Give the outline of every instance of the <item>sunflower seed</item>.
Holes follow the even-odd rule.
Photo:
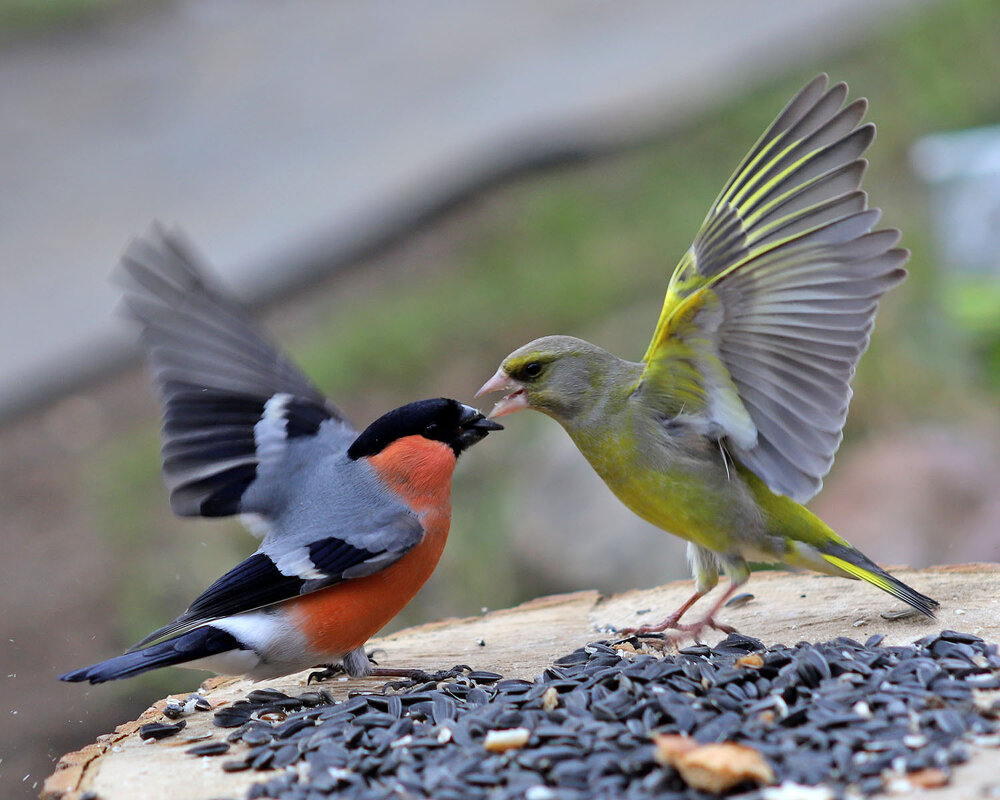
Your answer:
[[[216,713],[216,720],[236,728],[227,738],[253,747],[243,758],[222,763],[224,770],[298,768],[251,788],[250,796],[305,800],[337,794],[361,798],[383,798],[405,794],[418,798],[577,800],[584,797],[687,798],[694,796],[673,771],[657,768],[652,759],[651,731],[690,734],[699,742],[736,740],[759,750],[784,785],[821,783],[839,797],[852,785],[860,793],[883,790],[882,775],[934,769],[945,775],[970,755],[965,743],[1000,742],[1000,727],[992,703],[981,702],[972,690],[1000,685],[998,648],[973,635],[946,631],[905,646],[884,647],[878,635],[861,644],[845,636],[831,642],[768,647],[753,638],[733,635],[711,648],[697,644],[672,657],[659,658],[639,652],[639,639],[592,643],[557,660],[533,682],[468,669],[437,681],[360,694],[339,703],[325,690],[292,697],[264,688]],[[517,729],[514,745],[497,746],[513,729]],[[753,668],[736,662],[753,653]]]
[[[174,723],[163,723],[155,722],[142,725],[139,729],[140,738],[144,740],[160,740],[174,735],[186,727],[186,720],[181,720]]]
[[[230,744],[220,740],[198,745],[185,750],[185,753],[196,756],[213,756],[226,753],[230,748]]]

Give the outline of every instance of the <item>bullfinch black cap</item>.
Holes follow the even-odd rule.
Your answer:
[[[503,429],[501,425],[488,419],[476,409],[449,398],[435,398],[411,403],[392,410],[376,420],[358,436],[348,450],[348,457],[355,460],[377,454],[394,441],[409,436],[421,436],[428,439],[442,442],[450,446],[457,456],[466,449],[486,437],[489,432]]]

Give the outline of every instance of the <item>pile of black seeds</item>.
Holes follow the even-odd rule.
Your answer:
[[[533,682],[503,678],[495,673],[472,672],[444,681],[406,684],[338,702],[324,689],[293,697],[265,688],[215,713],[216,725],[234,728],[227,742],[242,742],[221,765],[226,770],[288,768],[279,776],[252,786],[247,797],[303,800],[328,797],[559,800],[577,798],[709,798],[684,784],[676,773],[655,763],[651,732],[688,734],[701,743],[732,741],[752,746],[770,762],[780,782],[829,786],[837,797],[878,793],[893,776],[934,769],[939,777],[969,757],[969,744],[1000,746],[1000,706],[980,691],[1000,688],[1000,659],[996,647],[973,635],[945,631],[907,646],[883,647],[879,635],[862,644],[845,637],[825,643],[765,648],[758,640],[734,634],[713,648],[698,644],[666,657],[634,652],[636,638],[614,645],[593,643],[559,659]],[[483,745],[489,731],[519,729],[524,746],[492,753]],[[765,790],[744,784],[731,792],[745,798],[760,797]],[[189,751],[206,755],[222,751],[221,741]]]

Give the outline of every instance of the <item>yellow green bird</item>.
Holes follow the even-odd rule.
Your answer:
[[[869,582],[930,617],[938,603],[888,574],[802,505],[818,492],[842,438],[856,364],[869,342],[879,297],[904,279],[908,251],[897,247],[898,230],[873,230],[880,216],[859,187],[867,162],[861,157],[876,135],[873,124],[861,124],[868,102],[861,98],[845,106],[848,89],[843,82],[827,88],[827,75],[819,75],[792,99],[741,163],[712,206],[694,240],[672,274],[651,343],[640,362],[627,361],[591,343],[568,336],[546,336],[513,351],[476,395],[504,390],[491,417],[531,407],[557,420],[617,497],[643,519],[688,541],[688,556],[695,579],[695,594],[660,624],[634,630],[643,633],[674,628],[696,635],[707,626],[731,631],[714,617],[725,601],[749,576],[748,561],[780,563]],[[730,579],[728,589],[699,622],[683,625],[679,618],[717,583],[720,568]]]

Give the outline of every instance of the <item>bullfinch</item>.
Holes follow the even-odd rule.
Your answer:
[[[262,540],[256,552],[217,580],[176,619],[148,636],[125,654],[60,676],[61,680],[100,683],[175,664],[264,679],[339,661],[350,676],[408,674],[407,670],[374,669],[364,650],[365,642],[399,612],[429,578],[440,557],[449,532],[451,480],[457,459],[464,451],[501,426],[467,405],[445,398],[421,400],[390,411],[359,432],[258,327],[238,303],[208,281],[183,236],[155,228],[148,238],[133,241],[122,259],[126,310],[138,322],[163,412],[163,471],[173,511],[180,516],[224,517],[238,514]]]
[[[859,187],[867,162],[861,157],[875,136],[873,124],[860,124],[868,103],[862,98],[846,105],[847,87],[842,82],[827,89],[827,77],[821,74],[795,96],[749,152],[718,196],[691,245],[673,272],[651,343],[641,361],[626,361],[586,341],[568,336],[544,336],[510,353],[478,393],[505,391],[491,418],[531,407],[557,420],[614,494],[643,519],[688,541],[688,556],[696,582],[694,594],[662,623],[635,629],[639,633],[677,629],[695,635],[707,626],[732,630],[714,619],[723,602],[749,577],[749,561],[780,563],[871,583],[931,618],[937,603],[883,570],[803,506],[820,488],[842,438],[856,364],[869,343],[879,297],[903,280],[909,252],[896,246],[899,231],[875,228],[880,215]],[[700,621],[682,625],[682,614],[717,584],[720,569],[731,579],[728,588]]]

